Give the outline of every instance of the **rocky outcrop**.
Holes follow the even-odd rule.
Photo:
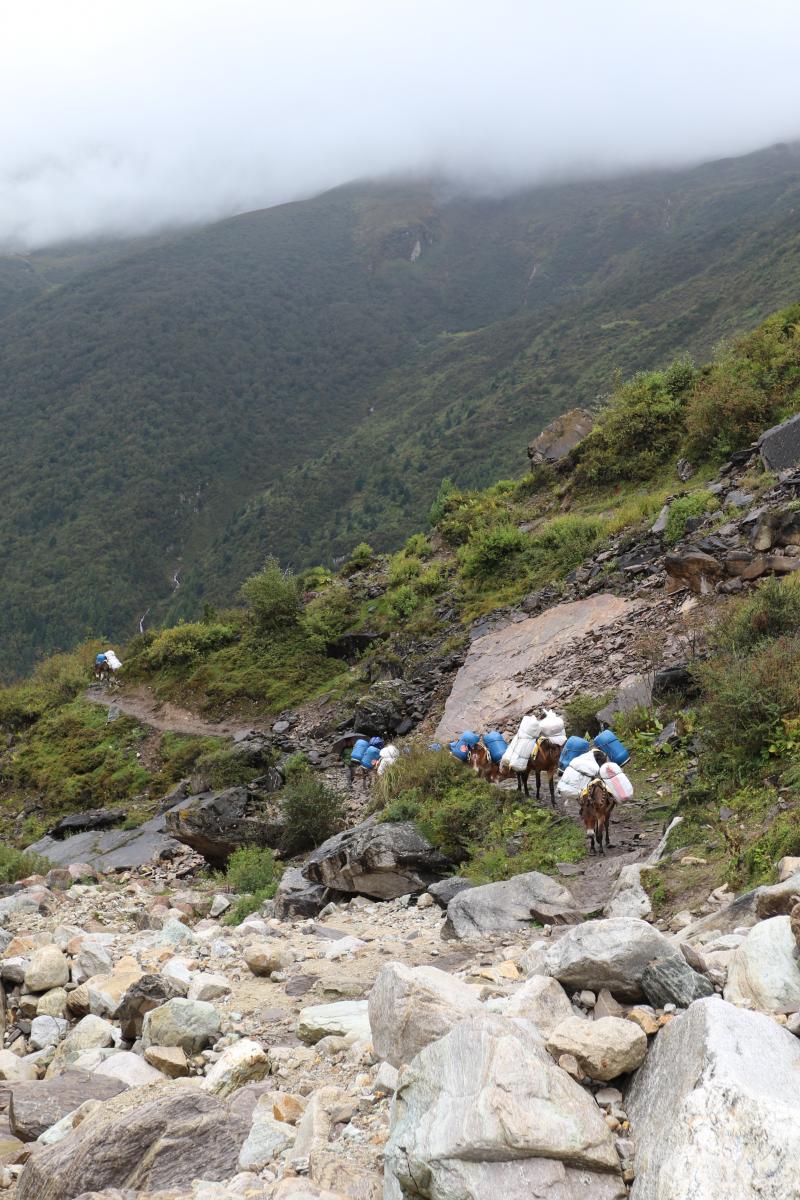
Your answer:
[[[178,841],[188,845],[215,867],[222,868],[234,850],[244,845],[277,846],[283,827],[279,803],[274,798],[255,794],[245,787],[234,787],[222,791],[202,793],[188,798],[176,809],[170,810],[166,816],[166,831]]]
[[[581,408],[575,408],[556,418],[545,427],[542,431],[528,446],[527,453],[531,466],[531,470],[544,463],[557,463],[568,455],[593,429],[595,421],[591,413]]]
[[[120,824],[125,820],[127,814],[124,810],[100,808],[71,814],[61,819],[49,832],[49,836],[56,839],[62,839],[73,836],[78,833],[108,829]]]
[[[177,1083],[134,1089],[103,1104],[64,1139],[37,1152],[26,1165],[18,1186],[18,1200],[74,1200],[82,1194],[110,1187],[140,1191],[182,1189],[188,1192],[194,1179],[227,1180],[237,1173],[240,1148],[248,1133],[248,1125],[229,1110],[221,1100],[194,1087]]]
[[[411,1061],[422,1048],[449,1032],[459,1021],[480,1011],[482,1007],[475,991],[463,982],[434,967],[426,966],[410,968],[398,961],[387,964],[379,973],[369,997],[368,1010],[373,1046],[378,1057],[396,1067]]]
[[[723,576],[723,568],[715,557],[698,549],[690,548],[674,551],[665,555],[664,563],[668,579],[668,591],[686,587],[697,594],[706,595],[713,593]]]
[[[36,1140],[46,1130],[89,1099],[108,1100],[125,1090],[128,1085],[123,1081],[102,1075],[91,1074],[80,1069],[70,1069],[55,1078],[14,1084],[11,1088],[8,1115],[11,1132],[21,1140],[27,1142]]]
[[[636,1176],[630,1200],[685,1200],[690,1196],[711,1200],[758,1196],[760,1200],[782,1200],[800,1193],[800,1104],[797,1081],[800,1071],[800,1042],[765,1016],[740,1010],[715,997],[698,1001],[661,1031],[627,1095],[626,1106],[636,1137]]]
[[[462,1022],[445,1037],[427,1046],[402,1073],[395,1099],[386,1156],[387,1197],[408,1200],[483,1200],[488,1197],[521,1200],[547,1196],[548,1200],[622,1200],[626,1195],[610,1130],[593,1098],[553,1062],[533,1029],[504,1017],[484,1015]]]
[[[794,416],[762,433],[758,440],[758,447],[764,466],[771,471],[780,471],[795,467],[800,463],[800,416]]]
[[[580,919],[581,914],[576,911],[574,899],[567,889],[551,877],[537,872],[528,872],[504,881],[471,888],[458,893],[448,904],[446,934],[461,938],[496,932],[511,932],[530,927],[533,922],[559,924],[571,923]]]
[[[388,899],[407,894],[421,892],[446,873],[450,865],[443,855],[432,847],[411,822],[381,823],[373,818],[329,839],[314,851],[301,868],[306,879],[341,892]]]

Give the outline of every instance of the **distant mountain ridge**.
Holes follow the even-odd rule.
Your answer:
[[[194,614],[205,599],[225,603],[268,551],[298,565],[342,554],[363,537],[388,548],[417,527],[443,475],[476,486],[518,469],[521,446],[558,412],[609,392],[616,372],[653,367],[682,352],[704,356],[717,340],[797,297],[800,283],[800,149],[786,146],[693,169],[531,189],[500,199],[464,197],[433,181],[358,183],[310,200],[249,214],[186,233],[79,251],[0,259],[0,579],[0,673],[11,674],[40,653],[69,644],[90,631],[126,635],[145,608],[163,616],[178,563],[182,584],[172,600],[171,615]]]

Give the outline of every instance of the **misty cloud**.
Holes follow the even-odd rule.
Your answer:
[[[792,0],[765,0],[755,8],[744,0],[605,0],[556,5],[550,0],[167,0],[122,0],[111,6],[92,0],[34,0],[5,10],[0,101],[5,118],[0,150],[0,242],[29,246],[98,233],[143,232],[174,223],[203,220],[291,199],[358,177],[402,171],[435,171],[474,187],[509,187],[543,178],[693,161],[741,152],[800,136],[800,7]]]

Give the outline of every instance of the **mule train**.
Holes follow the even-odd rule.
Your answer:
[[[515,776],[519,793],[529,798],[528,779],[532,771],[536,776],[536,800],[541,799],[541,776],[547,774],[551,804],[555,809],[557,794],[566,806],[569,801],[576,801],[579,817],[589,837],[591,851],[601,854],[610,846],[610,822],[616,803],[632,798],[633,788],[622,768],[631,756],[612,730],[604,730],[594,738],[593,747],[584,737],[566,737],[563,720],[550,710],[524,717],[515,736],[509,742],[497,731],[480,735],[468,731],[450,745],[450,753],[473,768],[480,777],[494,784]],[[558,770],[561,774],[557,787],[555,781]]]

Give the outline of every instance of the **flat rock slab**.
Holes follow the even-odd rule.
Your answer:
[[[48,836],[44,837],[27,848],[31,853],[41,854],[56,866],[67,866],[73,863],[86,863],[100,871],[108,868],[129,869],[148,863],[164,849],[181,849],[180,843],[165,833],[166,814],[160,814],[135,829],[94,830],[76,834],[63,840]],[[172,812],[185,806],[187,800],[180,800],[168,811]]]
[[[517,721],[519,717],[547,699],[546,680],[535,685],[528,681],[533,668],[544,658],[582,638],[590,632],[616,621],[633,607],[632,603],[616,596],[600,593],[586,599],[560,604],[541,614],[487,633],[473,641],[466,660],[458,672],[435,736],[440,741],[452,740],[467,728],[487,729]]]
[[[89,1099],[108,1100],[126,1089],[127,1084],[118,1079],[74,1069],[53,1078],[16,1084],[11,1087],[11,1097],[9,1107],[9,1121],[12,1134],[25,1142],[34,1141],[47,1129]]]

